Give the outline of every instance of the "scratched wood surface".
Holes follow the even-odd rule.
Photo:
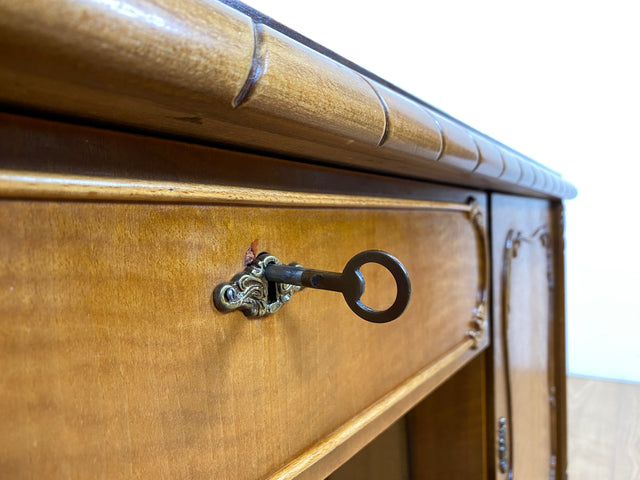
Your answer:
[[[6,478],[260,478],[277,469],[464,341],[475,303],[478,284],[478,247],[473,227],[462,212],[373,210],[324,208],[282,208],[4,199],[0,204],[0,306],[0,452],[0,471]],[[371,247],[390,251],[405,263],[415,292],[407,312],[392,324],[368,324],[352,314],[338,293],[306,290],[295,295],[290,304],[271,318],[248,321],[241,313],[219,314],[210,304],[213,287],[242,269],[245,251],[256,238],[259,250],[271,251],[286,262],[297,261],[310,267],[339,271],[353,254]],[[369,302],[390,303],[394,287],[382,270],[368,272]]]
[[[63,115],[69,119],[163,135],[167,134],[287,155],[350,167],[457,184],[559,198],[575,197],[575,188],[555,172],[431,108],[376,82],[222,3],[193,0],[133,0],[127,3],[80,0],[38,0],[21,2],[2,0],[0,4],[0,101],[14,109],[31,114]]]

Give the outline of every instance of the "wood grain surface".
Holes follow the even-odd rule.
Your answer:
[[[378,202],[391,199],[402,201],[401,199],[465,203],[470,194],[469,190],[451,188],[431,183],[320,165],[289,158],[274,157],[254,152],[238,151],[164,138],[159,138],[66,123],[59,120],[45,120],[0,112],[0,166],[4,172],[12,170],[32,173],[36,176],[48,175],[57,180],[58,189],[55,185],[47,188],[60,190],[61,178],[88,177],[101,177],[103,186],[115,185],[110,181],[127,179],[122,186],[145,185],[147,181],[160,182],[162,187],[187,184],[190,191],[210,191],[220,186],[258,189],[265,192],[276,190],[291,192],[302,191],[306,193],[377,197]],[[164,190],[160,193],[168,201],[177,201],[184,196],[178,192],[173,197]],[[146,194],[146,201],[153,197]],[[33,189],[28,195],[35,195]]]
[[[503,195],[492,195],[493,269],[494,286],[493,305],[492,382],[494,387],[493,406],[490,410],[490,430],[494,440],[490,445],[496,478],[508,478],[498,469],[497,436],[497,422],[500,417],[507,418],[509,464],[513,470],[513,478],[564,478],[565,472],[558,469],[566,466],[564,429],[561,425],[564,400],[558,396],[559,386],[563,385],[565,372],[564,359],[564,330],[557,327],[564,322],[562,309],[556,308],[556,302],[561,299],[554,283],[562,274],[551,252],[542,241],[543,231],[551,235],[549,249],[558,249],[561,243],[555,240],[561,233],[557,228],[555,215],[549,202]],[[519,245],[511,249],[510,272],[508,272],[506,253],[508,237]],[[508,299],[507,313],[503,301],[506,295]]]
[[[585,480],[640,480],[640,384],[615,382],[599,379],[576,377],[568,377],[569,403],[569,478]]]
[[[179,182],[166,182],[121,178],[43,173],[0,169],[0,197],[17,198],[114,201],[131,201],[157,203],[186,203],[213,204],[228,203],[246,206],[270,206],[311,208],[315,207],[402,210],[432,210],[467,213],[471,213],[471,205],[461,203],[370,196],[348,195],[297,192],[272,189],[268,190],[246,187]]]
[[[164,138],[158,138],[91,127],[4,113],[0,113],[0,167],[4,174],[10,171],[32,172],[35,177],[50,176],[58,186],[45,187],[59,192],[66,190],[59,186],[65,178],[86,177],[101,177],[101,186],[145,186],[149,180],[159,187],[157,193],[169,201],[178,201],[185,196],[180,191],[173,195],[166,191],[172,184],[186,186],[189,192],[211,192],[222,185],[238,192],[245,188],[256,189],[267,193],[274,190],[318,194],[327,200],[325,194],[376,197],[375,202],[413,200],[465,203],[471,193],[467,190],[418,181],[320,165],[289,158],[274,157],[254,152],[246,152]],[[32,189],[26,196],[38,196],[37,189]],[[202,197],[202,201],[211,201],[212,196],[208,194]],[[110,196],[114,199],[117,188],[112,188]],[[151,201],[152,195],[145,195],[145,201]],[[299,205],[304,201],[297,196]]]
[[[0,205],[0,263],[5,266],[0,274],[0,336],[3,368],[0,375],[1,472],[9,478],[260,478],[304,454],[305,450],[375,405],[369,429],[346,432],[356,438],[351,455],[474,355],[466,336],[478,288],[478,248],[475,232],[464,212],[314,208],[308,209],[209,205],[3,200]],[[300,291],[281,312],[263,320],[248,320],[241,314],[220,315],[211,305],[212,288],[242,269],[245,250],[257,238],[258,248],[311,267],[339,271],[353,254],[372,247],[390,251],[405,263],[416,294],[403,317],[387,325],[370,325],[353,315],[338,294],[320,291]],[[371,272],[366,284],[381,303],[392,301],[393,289],[380,272]],[[315,471],[327,474],[345,460],[333,458]],[[387,404],[375,402],[395,395],[408,401]]]
[[[407,441],[406,416],[393,424],[339,469],[329,476],[327,480],[408,480],[417,478],[410,475],[409,460],[409,453]]]
[[[414,480],[435,480],[445,478],[453,480],[480,480],[487,479],[487,413],[487,392],[485,355],[480,355],[474,359],[407,414],[408,447],[410,454],[410,471]]]
[[[269,476],[267,480],[302,479],[310,479],[323,478],[357,453],[388,426],[449,378],[463,365],[470,361],[475,355],[477,348],[473,339],[467,338],[444,355],[436,362],[423,369],[397,387],[374,404],[354,417],[309,449]],[[481,349],[487,346],[488,342],[486,336],[480,344]]]
[[[447,478],[454,480],[487,479],[486,384],[486,372],[485,352],[472,360],[413,408],[407,414],[381,434],[329,477],[329,480],[354,479],[406,479],[425,480]]]
[[[0,101],[11,108],[32,115],[62,115],[74,121],[220,143],[355,168],[476,187],[558,198],[575,197],[575,188],[556,173],[458,122],[378,83],[222,3],[193,0],[132,0],[126,3],[79,0],[35,0],[22,2],[0,1]]]

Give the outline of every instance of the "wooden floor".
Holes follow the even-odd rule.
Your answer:
[[[569,480],[640,480],[640,384],[622,383],[589,378],[569,377],[568,381],[569,427]]]

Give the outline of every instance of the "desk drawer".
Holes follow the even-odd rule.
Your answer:
[[[263,195],[264,205],[246,205],[247,194],[228,201],[199,199],[198,204],[154,203],[135,196],[134,201],[91,202],[78,198],[54,201],[9,199],[1,201],[0,344],[0,408],[2,471],[9,477],[36,477],[261,478],[285,465],[282,476],[295,476],[387,414],[389,424],[452,371],[486,345],[486,334],[476,344],[467,336],[484,287],[483,220],[476,224],[466,204],[383,199],[372,209],[370,198],[354,197],[352,203],[330,195],[275,195]],[[404,263],[412,282],[413,297],[403,316],[387,324],[370,324],[353,314],[339,293],[306,289],[297,293],[280,311],[262,319],[249,319],[239,312],[222,314],[211,305],[213,288],[242,270],[245,252],[256,239],[257,249],[309,267],[339,272],[354,254],[367,249],[384,249]],[[393,280],[382,271],[364,271],[367,283],[364,301],[385,303],[393,300]],[[485,197],[476,196],[480,211],[484,211]]]

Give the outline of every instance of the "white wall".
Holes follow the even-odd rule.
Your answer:
[[[640,15],[634,2],[617,0],[599,1],[476,2],[468,0],[408,1],[343,1],[246,0],[251,6],[461,120],[562,173],[578,187],[579,197],[567,203],[569,371],[576,374],[640,382],[640,263],[638,198],[636,192],[640,170],[640,121]]]

